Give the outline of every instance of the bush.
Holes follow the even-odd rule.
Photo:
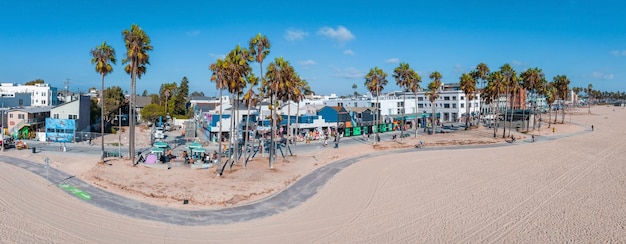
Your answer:
[[[115,128],[111,128],[111,132],[114,134],[116,134],[117,130]]]

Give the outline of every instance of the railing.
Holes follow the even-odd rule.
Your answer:
[[[9,132],[9,135],[12,135],[17,131],[23,127],[23,126],[26,122],[26,120],[22,120],[13,127],[11,129]]]

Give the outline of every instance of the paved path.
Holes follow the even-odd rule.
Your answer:
[[[46,169],[45,165],[18,158],[0,155],[0,161],[22,168],[42,177],[48,178],[50,183],[59,187],[60,184],[69,184],[87,193],[91,196],[90,200],[77,199],[112,212],[136,218],[186,226],[219,225],[245,221],[266,217],[283,212],[299,205],[317,193],[332,177],[343,169],[363,159],[384,155],[408,152],[418,150],[443,150],[494,147],[510,146],[520,143],[530,143],[529,139],[521,142],[484,145],[472,145],[448,147],[431,147],[419,149],[411,148],[405,149],[373,152],[352,158],[344,159],[331,163],[317,169],[299,180],[284,190],[262,200],[246,205],[216,210],[185,210],[156,206],[120,196],[89,184],[80,179],[54,168]],[[536,138],[537,142],[556,139],[588,132],[587,130],[566,135]],[[69,192],[71,196],[76,196]]]

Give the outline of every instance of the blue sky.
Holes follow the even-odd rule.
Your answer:
[[[623,12],[626,2],[620,1],[341,1],[110,1],[1,1],[0,6],[0,82],[22,83],[40,78],[62,90],[66,79],[70,79],[69,90],[85,91],[90,87],[100,87],[100,78],[90,61],[90,50],[104,41],[116,49],[118,61],[113,73],[105,77],[105,86],[119,86],[128,91],[130,78],[123,70],[122,59],[125,53],[121,32],[132,24],[139,24],[151,38],[154,47],[147,72],[137,83],[137,92],[156,93],[162,82],[179,82],[184,75],[190,80],[190,91],[201,91],[210,96],[218,94],[210,80],[209,65],[239,44],[247,48],[249,39],[258,33],[266,34],[272,43],[271,53],[264,63],[265,68],[276,57],[283,56],[318,94],[350,94],[354,83],[359,93],[364,93],[364,75],[376,65],[388,73],[389,84],[384,91],[398,90],[391,73],[400,62],[406,62],[422,76],[422,87],[427,86],[429,73],[439,70],[445,83],[457,82],[463,72],[468,72],[482,61],[494,70],[508,62],[520,73],[530,67],[541,67],[549,80],[563,73],[572,81],[571,86],[586,86],[591,83],[596,90],[626,91],[626,18]],[[252,63],[257,75],[259,65]]]

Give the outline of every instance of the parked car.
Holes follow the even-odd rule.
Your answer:
[[[157,139],[163,139],[165,138],[165,134],[164,129],[163,127],[156,127],[154,134],[154,137]]]

